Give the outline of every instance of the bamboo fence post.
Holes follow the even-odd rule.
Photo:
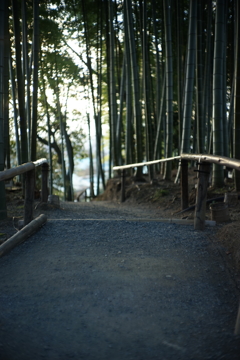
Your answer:
[[[34,199],[35,181],[35,169],[34,169],[27,172],[26,171],[25,186],[25,194],[24,213],[24,226],[31,222],[33,218]]]
[[[208,182],[210,170],[210,164],[204,162],[199,164],[199,174],[197,188],[196,203],[195,210],[194,225],[194,229],[197,230],[204,230],[205,226],[205,218],[206,208],[207,192]]]
[[[238,336],[240,335],[240,305],[239,303],[238,313],[236,321],[235,329],[234,334]]]
[[[182,159],[181,160],[181,209],[183,210],[187,208],[188,208],[188,160]]]
[[[41,193],[41,201],[43,202],[47,202],[48,198],[49,191],[48,190],[48,181],[49,167],[48,163],[43,163],[42,166],[42,172]]]
[[[125,200],[125,171],[126,170],[122,169],[121,174],[121,202],[124,202]]]

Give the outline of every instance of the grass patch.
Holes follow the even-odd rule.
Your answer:
[[[156,190],[153,197],[153,201],[156,201],[165,196],[169,195],[169,190],[163,189],[159,189],[157,190]]]

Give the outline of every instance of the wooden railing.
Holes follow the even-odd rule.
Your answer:
[[[33,220],[34,201],[35,185],[35,168],[41,165],[42,169],[41,201],[47,202],[48,196],[48,171],[49,167],[46,159],[44,158],[36,161],[26,163],[10,169],[5,170],[0,172],[0,181],[12,179],[14,177],[18,175],[25,174],[25,185],[24,208],[24,225],[26,225]]]
[[[77,197],[77,201],[80,201],[81,197],[85,196],[84,197],[84,199],[86,203],[87,199],[91,199],[91,196],[87,196],[87,190],[91,188],[89,186],[81,190]]]
[[[125,170],[131,168],[143,166],[148,166],[164,162],[170,161],[177,160],[181,161],[181,204],[182,210],[188,207],[188,161],[197,161],[199,174],[198,179],[196,200],[194,222],[194,228],[197,230],[203,230],[205,227],[205,216],[206,210],[207,190],[211,164],[213,163],[225,166],[233,169],[240,170],[240,160],[235,159],[222,156],[211,155],[205,154],[181,154],[180,156],[140,163],[130,164],[122,166],[117,166],[113,167],[113,170],[117,171],[121,170],[121,202],[125,201]]]

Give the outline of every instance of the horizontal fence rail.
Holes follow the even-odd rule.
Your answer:
[[[24,226],[31,222],[33,218],[35,187],[35,168],[41,166],[42,168],[41,201],[47,202],[48,196],[48,173],[49,167],[47,159],[43,158],[36,161],[26,163],[18,166],[14,168],[4,170],[0,172],[0,181],[9,180],[16,176],[20,175],[25,174],[25,187],[24,208]]]
[[[47,159],[43,158],[36,161],[25,163],[23,164],[10,169],[7,169],[3,171],[0,171],[0,181],[7,180],[12,178],[18,175],[20,175],[29,171],[33,170],[37,167],[44,164],[48,164]]]
[[[88,197],[87,194],[87,190],[91,188],[90,187],[86,187],[80,191],[76,199],[78,203],[79,201],[80,203],[80,198],[83,197],[84,194],[85,203]],[[89,197],[90,199],[90,196]]]
[[[183,153],[180,157],[185,160],[202,162],[219,164],[220,165],[225,166],[230,168],[235,169],[240,171],[240,160],[235,159],[222,156],[215,155],[197,154],[185,154]]]
[[[114,166],[113,169],[115,171],[121,170],[121,202],[125,201],[125,170],[128,169],[137,167],[150,166],[155,164],[162,163],[169,161],[179,160],[181,163],[181,199],[182,211],[188,207],[188,161],[197,161],[198,165],[198,172],[199,174],[198,179],[196,199],[195,209],[194,226],[195,230],[203,230],[205,227],[205,220],[206,208],[207,192],[208,182],[211,169],[211,164],[216,164],[240,171],[240,160],[226,157],[222,156],[205,154],[188,154],[184,153],[179,156],[163,159],[139,163],[125,165],[119,166]]]
[[[137,167],[148,166],[160,163],[177,160],[185,160],[203,162],[213,163],[229,167],[238,170],[240,170],[240,160],[235,159],[222,156],[215,155],[197,154],[186,154],[184,153],[179,156],[163,159],[145,162],[119,166],[115,166],[114,165],[113,170],[122,170]]]
[[[137,167],[147,166],[156,164],[170,161],[177,160],[181,159],[181,156],[175,156],[177,157],[165,158],[167,159],[162,159],[151,161],[139,163],[125,165],[121,166],[117,166],[113,167],[113,170],[122,170]]]

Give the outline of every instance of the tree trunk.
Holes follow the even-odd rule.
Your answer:
[[[223,33],[225,22],[225,13],[224,15],[225,4],[224,0],[217,0],[216,3],[215,28],[214,53],[213,85],[213,155],[223,155],[223,91],[223,57],[224,51],[223,47],[224,43],[224,33]],[[224,183],[224,175],[222,166],[214,164],[212,178],[213,186],[218,187],[222,187]]]
[[[66,200],[69,201],[73,201],[74,199],[74,193],[73,188],[72,177],[74,169],[74,157],[72,144],[68,132],[67,134],[66,123],[66,115],[65,117],[65,121],[63,121],[63,129],[65,141],[68,157],[68,164],[67,181],[67,185],[66,196],[67,196]]]
[[[128,28],[127,23],[126,8],[125,10],[126,4],[126,0],[124,3],[124,25],[125,45],[125,49],[124,47],[125,55],[126,78],[126,119],[125,142],[126,164],[129,164],[133,162],[132,145],[133,141],[132,134],[132,103],[131,80],[131,67],[130,52],[129,43]]]
[[[113,166],[114,166],[118,165],[117,142],[116,136],[117,120],[117,110],[116,91],[115,68],[115,58],[114,39],[115,35],[114,34],[113,21],[113,17],[112,0],[108,0],[109,22],[109,33],[110,39],[109,43],[110,47],[109,46],[110,56],[110,94],[111,110],[110,114],[111,128],[111,142],[112,162]]]
[[[137,59],[133,25],[132,10],[132,4],[131,0],[126,0],[126,9],[128,29],[129,43],[130,53],[131,67],[132,77],[133,99],[133,112],[135,129],[136,139],[136,158],[137,162],[141,162],[143,159],[142,145],[143,147],[142,138],[142,121],[140,101],[139,89],[140,91],[139,77]],[[142,173],[142,167],[138,167],[136,173],[136,177],[141,177]]]
[[[202,52],[203,44],[202,27],[203,5],[202,1],[198,0],[197,9],[197,60],[196,69],[197,73],[196,77],[197,85],[196,95],[197,95],[196,99],[197,121],[197,153],[204,153],[205,131],[205,125],[203,121],[204,120],[203,113],[203,56]]]
[[[4,74],[4,36],[5,30],[4,23],[8,17],[6,11],[5,1],[0,1],[0,171],[4,171],[4,117],[3,119],[4,113],[3,105],[4,89],[4,80],[3,82]],[[5,183],[2,181],[0,181],[0,219],[5,219],[7,216],[6,200],[5,191]]]
[[[13,23],[14,31],[15,50],[16,54],[16,61],[17,81],[18,103],[20,122],[21,144],[21,161],[24,163],[28,162],[28,146],[27,127],[25,114],[24,85],[24,80],[22,70],[21,58],[22,56],[21,52],[20,39],[20,30],[19,17],[18,0],[12,0]]]
[[[171,23],[171,0],[164,0],[163,5],[164,3],[164,14],[165,32],[166,54],[166,63],[165,67],[166,75],[166,142],[165,146],[166,152],[166,158],[172,157],[172,151],[173,129],[173,76],[172,53],[172,46]],[[165,165],[165,169],[164,178],[170,181],[171,177],[172,162],[167,162]]]
[[[145,113],[146,145],[146,157],[147,161],[153,160],[153,149],[152,126],[151,105],[150,86],[150,78],[151,76],[149,70],[149,57],[148,38],[147,31],[148,33],[147,22],[147,5],[146,0],[144,0],[143,3],[143,60],[143,85],[144,103]],[[149,179],[152,180],[153,178],[153,166],[148,166]]]
[[[212,71],[212,40],[211,42],[212,36],[212,0],[208,0],[207,5],[207,20],[206,43],[206,47],[204,76],[203,91],[203,122],[206,127],[206,132],[207,136],[206,141],[206,152],[209,152],[210,146],[210,140],[211,128],[210,124],[211,110],[211,90],[210,92],[211,84],[210,80]]]
[[[177,0],[175,1],[177,13],[177,65],[178,85],[178,89],[177,87],[178,95],[178,132],[179,132],[178,137],[178,147],[180,152],[182,135],[183,113],[183,28],[183,19],[182,2],[181,0]]]
[[[39,65],[38,67],[39,53],[39,0],[34,0],[33,3],[33,15],[34,20],[33,25],[33,63],[34,67],[33,72],[33,82],[32,105],[32,114],[31,121],[32,119],[31,134],[31,160],[34,161],[36,160],[36,155],[37,133],[37,114],[38,96],[37,98],[38,92],[38,71]]]
[[[49,195],[52,195],[53,193],[53,168],[52,159],[51,140],[51,131],[50,120],[49,107],[48,100],[46,94],[46,89],[45,82],[43,74],[43,65],[41,61],[41,78],[43,90],[43,97],[45,105],[47,121],[46,123],[48,136],[48,149],[49,169],[50,174],[49,179]]]
[[[88,127],[89,145],[89,160],[90,158],[89,166],[90,184],[90,197],[94,198],[94,175],[93,162],[92,147],[91,143],[90,128],[90,121],[89,114],[87,114]]]
[[[184,97],[183,120],[182,140],[181,147],[181,153],[184,152],[188,153],[190,150],[190,140],[191,130],[192,110],[193,99],[194,81],[195,63],[196,49],[196,35],[197,13],[197,4],[195,0],[191,0],[190,5],[190,13],[189,22],[188,39],[187,62],[186,75]]]
[[[235,50],[235,65],[234,88],[234,128],[233,132],[234,138],[234,152],[233,157],[240,160],[240,19],[239,21],[240,13],[240,6],[239,1],[236,1],[236,40],[235,45],[236,43]],[[235,181],[235,185],[236,191],[240,191],[240,171],[235,171],[234,177]]]
[[[156,13],[156,0],[152,0],[152,17],[153,29],[154,37],[155,53],[155,57],[156,75],[155,73],[156,79],[156,92],[155,101],[156,111],[155,109],[156,115],[156,119],[160,118],[159,117],[161,100],[161,73],[160,64],[159,45],[159,38],[157,30]]]
[[[116,135],[116,142],[117,150],[118,164],[121,165],[122,163],[122,138],[123,124],[123,120],[124,100],[124,96],[126,85],[126,66],[125,61],[126,51],[125,53],[122,66],[122,70],[121,79],[120,90],[119,109],[117,118]]]
[[[21,152],[19,135],[18,124],[17,117],[18,119],[18,114],[16,102],[16,88],[14,72],[12,62],[11,54],[10,53],[9,60],[10,75],[11,87],[12,99],[13,109],[14,125],[15,133],[16,145],[17,163],[19,166],[22,162],[21,161]]]
[[[4,127],[4,158],[6,167],[9,168],[11,167],[10,160],[10,146],[9,123],[9,68],[10,46],[9,29],[8,16],[9,15],[8,8],[8,1],[4,1],[5,8],[4,31],[5,36],[4,47],[4,74],[3,85],[4,89],[3,100],[3,105]]]
[[[25,81],[26,93],[26,121],[28,129],[28,151],[30,155],[31,153],[31,134],[32,130],[31,117],[31,97],[30,95],[31,79],[29,63],[28,48],[27,27],[27,7],[26,0],[21,0],[22,8],[22,34],[23,64],[23,69]]]
[[[162,93],[160,104],[160,108],[157,124],[157,128],[155,136],[154,151],[154,160],[157,160],[157,154],[159,153],[161,157],[161,132],[163,128],[164,117],[164,113],[166,105],[166,72],[164,72],[164,74],[162,82],[162,88],[161,95]]]

